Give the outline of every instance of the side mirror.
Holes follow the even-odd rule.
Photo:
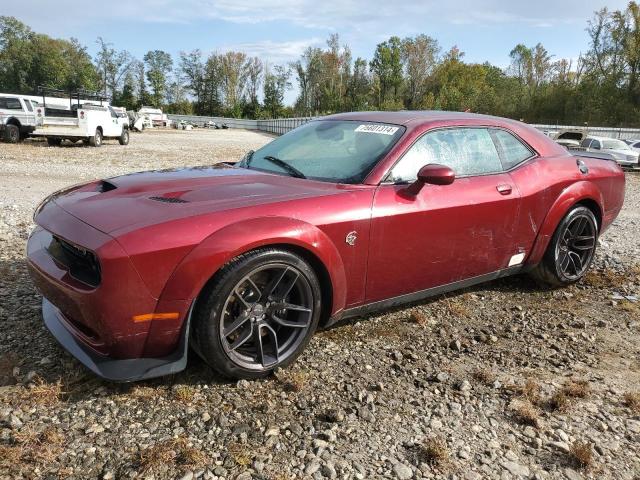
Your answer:
[[[437,164],[429,164],[422,167],[418,172],[416,181],[407,187],[405,191],[408,196],[413,197],[418,194],[425,184],[440,185],[450,185],[455,179],[455,172],[448,166]]]
[[[417,174],[417,181],[423,184],[444,185],[450,185],[455,179],[455,173],[450,167],[438,164],[429,164],[422,167]]]

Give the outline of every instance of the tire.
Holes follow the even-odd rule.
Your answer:
[[[552,287],[561,287],[575,283],[584,277],[592,262],[595,254],[598,235],[598,223],[592,211],[585,206],[577,205],[572,208],[560,222],[549,244],[541,262],[535,267],[531,274],[539,283]]]
[[[4,136],[4,140],[9,143],[18,143],[20,140],[20,130],[18,126],[9,124],[10,125],[5,125]]]
[[[129,141],[129,133],[128,129],[123,129],[121,134],[119,138],[118,139],[120,145],[128,145]]]
[[[47,144],[50,146],[60,146],[62,142],[62,139],[60,138],[51,137],[47,137]]]
[[[96,128],[96,131],[93,137],[89,137],[89,144],[93,147],[100,147],[102,144],[102,134],[100,130]]]
[[[321,288],[314,270],[303,258],[285,250],[266,248],[240,255],[222,268],[200,295],[194,314],[193,337],[195,350],[212,368],[224,377],[236,379],[254,379],[267,376],[277,368],[291,364],[305,348],[317,327],[321,312]]]

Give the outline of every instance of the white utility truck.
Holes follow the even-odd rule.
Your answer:
[[[85,91],[73,92],[69,97],[69,109],[63,108],[49,108],[46,104],[45,93],[50,95],[65,93],[58,90],[41,88],[40,90],[43,94],[43,103],[36,108],[36,128],[31,135],[45,137],[50,146],[59,145],[65,139],[74,142],[81,141],[92,146],[99,147],[105,138],[117,139],[121,145],[127,145],[129,141],[129,122],[126,116],[120,116],[109,104],[101,104],[107,99],[99,94]]]

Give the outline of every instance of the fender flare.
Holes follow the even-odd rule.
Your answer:
[[[12,117],[14,116],[10,117],[6,120],[5,125],[14,125],[21,129],[22,127],[22,125],[20,121],[17,117]]]
[[[214,232],[194,248],[178,265],[169,278],[160,296],[160,300],[193,300],[198,296],[207,283],[220,268],[237,256],[261,247],[276,246],[289,246],[305,252],[321,263],[329,277],[332,302],[330,316],[345,308],[347,283],[345,268],[341,257],[335,245],[325,233],[315,226],[296,219],[284,217],[259,217],[241,221],[224,227]]]
[[[570,185],[562,191],[549,210],[537,235],[527,263],[531,265],[537,265],[542,259],[552,237],[557,227],[570,208],[579,203],[587,201],[596,204],[600,211],[600,218],[601,220],[604,212],[604,197],[601,191],[591,182],[585,181],[581,181]],[[603,226],[599,224],[599,229]]]

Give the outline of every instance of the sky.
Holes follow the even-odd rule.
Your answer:
[[[350,45],[354,59],[360,56],[370,61],[377,44],[394,35],[404,37],[424,33],[437,39],[444,51],[456,45],[464,52],[466,61],[491,63],[504,68],[509,64],[509,52],[518,42],[532,47],[540,41],[555,58],[575,59],[588,48],[587,23],[595,11],[605,6],[612,10],[625,8],[627,0],[442,0],[436,1],[378,0],[107,0],[90,9],[86,0],[1,0],[0,15],[14,16],[36,31],[55,37],[79,39],[93,55],[96,50],[96,39],[99,35],[119,49],[127,49],[139,59],[149,50],[164,50],[172,54],[176,63],[180,51],[188,51],[198,48],[206,53],[239,50],[258,56],[272,64],[294,62],[308,46],[324,46],[329,34],[338,33],[342,42]],[[290,92],[286,99],[290,103],[295,92]]]

